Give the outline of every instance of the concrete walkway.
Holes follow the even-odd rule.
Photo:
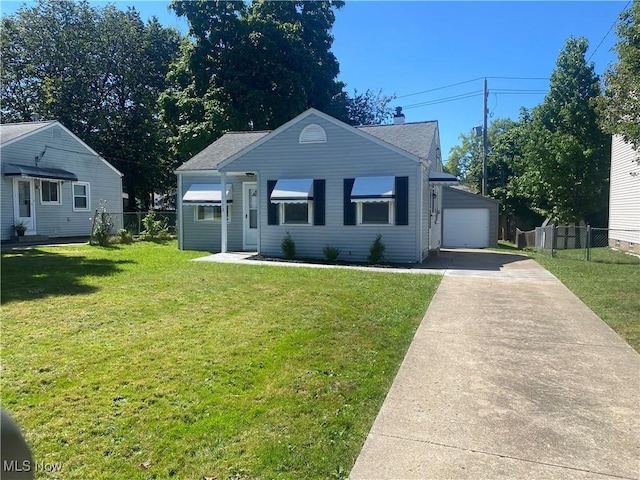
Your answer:
[[[350,479],[573,479],[640,478],[640,356],[558,280],[532,260],[522,256],[483,251],[462,250],[446,252],[429,263],[433,269],[446,273],[429,307],[351,473]]]

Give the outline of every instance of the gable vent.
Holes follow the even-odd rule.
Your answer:
[[[299,139],[299,144],[318,143],[327,143],[327,136],[325,131],[320,125],[316,124],[310,124],[303,129],[300,134]]]

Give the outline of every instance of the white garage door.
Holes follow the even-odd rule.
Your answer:
[[[469,209],[444,209],[443,224],[443,247],[459,247],[480,248],[489,246],[490,238],[490,213],[488,209],[479,209],[471,208]]]

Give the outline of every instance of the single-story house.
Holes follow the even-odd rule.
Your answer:
[[[619,135],[614,135],[612,141],[611,167],[610,178],[609,219],[609,246],[615,248],[640,254],[640,152],[637,151]]]
[[[94,213],[103,199],[117,222],[122,222],[122,174],[58,121],[36,121],[0,125],[0,153],[2,180],[0,231],[2,240],[9,240],[16,235],[15,225],[21,223],[26,226],[25,238],[38,239],[85,236],[91,235]]]
[[[179,248],[214,252],[255,251],[265,256],[282,256],[281,245],[287,233],[294,239],[298,256],[305,258],[323,258],[323,247],[330,246],[340,249],[340,259],[350,261],[366,261],[371,246],[378,234],[382,236],[387,262],[417,263],[441,247],[441,216],[442,186],[457,183],[456,177],[442,172],[438,125],[437,121],[404,123],[404,115],[396,116],[396,124],[353,127],[315,109],[310,109],[273,131],[228,132],[177,169],[177,201]]]
[[[443,247],[448,248],[463,247],[472,248],[498,247],[499,200],[471,193],[455,187],[444,187],[443,192]]]

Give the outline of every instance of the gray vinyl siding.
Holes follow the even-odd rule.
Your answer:
[[[621,136],[615,135],[612,140],[612,154],[610,184],[609,237],[612,239],[640,244],[640,163],[640,152],[636,152],[630,144],[624,142]]]
[[[492,247],[497,247],[498,243],[498,211],[499,203],[497,200],[470,193],[457,189],[446,186],[443,190],[443,209],[469,209],[474,208],[479,209],[483,208],[489,210],[490,227],[490,235],[489,240]]]
[[[38,166],[44,168],[54,168],[66,170],[75,174],[80,182],[89,183],[90,207],[88,211],[73,211],[72,182],[64,182],[61,186],[61,205],[42,205],[41,200],[41,189],[35,188],[35,221],[37,234],[51,237],[90,236],[95,212],[102,199],[106,201],[107,208],[113,215],[118,228],[122,224],[122,179],[118,173],[84,146],[78,139],[70,135],[58,126],[54,126],[21,138],[1,148],[0,155],[3,167],[2,172],[2,224],[1,233],[3,241],[14,235],[13,224],[14,209],[13,200],[13,177],[4,177],[4,165],[10,163],[20,165],[35,166],[35,157],[41,154],[46,145],[46,152]]]
[[[195,206],[183,204],[181,217],[183,236],[181,248],[187,250],[207,251],[216,253],[221,251],[221,223],[217,221],[195,221]],[[231,220],[227,225],[227,243],[229,251],[241,251],[243,247],[243,201],[242,196],[243,182],[256,182],[255,177],[227,175],[226,182],[232,184]],[[211,175],[200,175],[184,174],[182,178],[182,196],[192,184],[221,183],[221,176]]]
[[[404,155],[315,115],[310,115],[281,132],[228,165],[224,170],[238,172],[259,171],[260,219],[260,253],[269,256],[281,256],[281,243],[286,233],[290,233],[295,242],[298,256],[312,258],[323,258],[323,248],[327,245],[339,248],[341,252],[340,260],[365,261],[376,235],[380,233],[386,247],[385,260],[392,262],[416,262],[420,256],[418,211],[420,206],[417,189],[419,171],[419,163]],[[363,225],[343,226],[343,180],[361,176],[409,176],[409,226],[387,225]],[[286,178],[303,178],[324,179],[326,183],[326,214],[324,226],[304,225],[268,225],[267,214],[268,196],[267,181]],[[327,143],[299,144],[299,133],[310,123],[320,124],[327,133]]]

